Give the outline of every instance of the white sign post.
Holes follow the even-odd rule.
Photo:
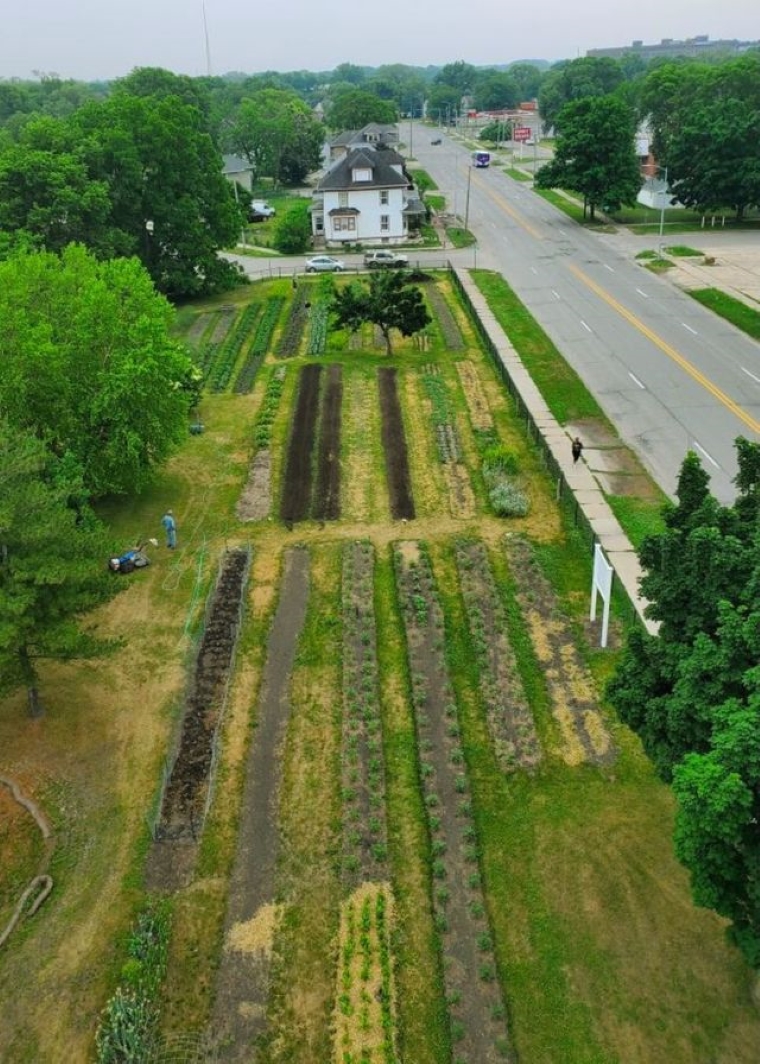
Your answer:
[[[604,649],[607,645],[608,628],[613,569],[605,558],[600,544],[596,542],[595,546],[591,596],[590,621],[596,621],[596,607],[597,593],[601,594],[604,603],[600,646]]]

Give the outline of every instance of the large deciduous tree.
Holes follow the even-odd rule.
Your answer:
[[[392,355],[392,330],[396,329],[404,336],[410,336],[424,329],[431,321],[425,306],[421,291],[400,271],[373,274],[367,283],[351,283],[335,293],[331,306],[335,328],[347,328],[354,332],[365,322],[373,323],[379,328],[385,341],[387,354]]]
[[[614,209],[625,203],[634,203],[642,181],[634,144],[635,120],[632,109],[622,101],[612,96],[582,98],[563,107],[556,120],[557,143],[554,159],[538,171],[535,184],[540,188],[561,187],[582,194],[584,201],[584,213],[587,207],[593,221],[596,206],[604,205]]]
[[[324,135],[323,127],[308,106],[293,92],[287,89],[266,88],[243,100],[225,135],[225,142],[230,149],[244,156],[252,166],[255,180],[269,176],[276,183],[299,183],[311,171],[319,166]]]
[[[164,298],[157,294],[146,272],[135,258],[99,262],[83,248],[72,244],[59,258],[51,253],[19,254],[0,264],[0,347],[3,353],[3,371],[0,375],[0,413],[16,428],[30,430],[46,440],[55,455],[72,457],[80,470],[87,490],[94,495],[139,491],[186,434],[189,396],[185,386],[192,373],[192,363],[181,345],[169,335],[174,312]]]
[[[23,686],[27,690],[30,715],[39,716],[42,711],[38,677],[38,662],[44,658],[62,661],[94,657],[107,651],[112,645],[81,627],[81,616],[114,591],[106,570],[107,544],[102,529],[89,511],[72,505],[73,498],[81,496],[83,488],[67,463],[59,461],[35,434],[14,428],[0,415],[0,693],[4,694]]]
[[[738,439],[738,498],[732,507],[721,507],[709,492],[707,477],[696,455],[687,456],[679,479],[677,504],[666,507],[664,532],[647,538],[641,547],[642,593],[650,600],[649,614],[661,623],[657,637],[634,630],[607,693],[622,718],[639,735],[661,778],[672,782],[678,803],[675,835],[676,853],[690,871],[696,903],[713,908],[731,921],[731,936],[751,964],[760,968],[760,630],[760,445]]]
[[[562,108],[571,102],[592,97],[606,96],[614,92],[623,83],[623,74],[618,62],[610,58],[583,57],[572,61],[563,61],[554,65],[544,76],[539,91],[539,108],[544,127],[548,129],[555,126]]]
[[[359,129],[370,123],[393,124],[398,118],[396,107],[392,101],[381,99],[373,93],[364,89],[343,86],[330,94],[327,117],[330,128],[337,130],[354,130]]]

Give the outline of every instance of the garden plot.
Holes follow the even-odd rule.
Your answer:
[[[599,709],[599,702],[591,678],[580,657],[575,644],[576,637],[561,609],[555,593],[535,557],[530,543],[520,536],[508,535],[504,540],[511,573],[517,586],[517,598],[530,633],[532,644],[545,676],[554,718],[558,726],[560,739],[560,756],[569,766],[588,762],[602,764],[614,760],[615,751],[608,731]]]
[[[387,877],[387,833],[385,813],[385,776],[378,688],[378,672],[375,617],[373,595],[374,550],[367,541],[346,544],[343,550],[342,585],[343,639],[343,728],[342,732],[343,862],[344,880],[351,889],[365,881]]]
[[[446,347],[450,351],[459,351],[464,349],[464,343],[461,331],[444,296],[434,283],[426,287],[425,292],[433,312],[433,317],[438,321]]]
[[[472,362],[468,360],[461,360],[454,363],[458,374],[466,401],[472,426],[475,431],[487,432],[493,430],[494,424],[489,404],[476,369]]]
[[[443,615],[428,558],[422,546],[415,542],[400,542],[394,554],[398,591],[406,634],[422,785],[431,841],[431,868],[435,917],[443,952],[443,978],[449,1010],[450,1028],[455,1060],[464,1064],[489,1064],[513,1058],[506,1029],[504,1005],[498,980],[479,866],[479,845],[473,820],[468,773],[460,738],[457,708],[446,664]]]
[[[251,391],[257,374],[267,353],[285,301],[282,296],[275,296],[268,299],[254,336],[247,353],[243,364],[239,371],[235,381],[234,390],[237,394],[246,394]]]
[[[250,553],[240,548],[224,553],[196,658],[194,673],[186,700],[178,751],[165,787],[150,867],[160,886],[174,888],[186,871],[185,860],[191,856],[186,847],[196,841],[201,830],[211,796],[212,772],[218,728],[224,710],[243,607],[243,596],[250,565]],[[172,845],[176,843],[185,848],[181,855]]]
[[[430,363],[422,367],[422,379],[425,392],[428,401],[435,433],[438,459],[442,466],[448,490],[450,511],[453,517],[471,518],[475,512],[475,502],[467,468],[462,459],[461,445],[456,425],[456,414],[448,395],[446,384],[436,363]]]
[[[530,707],[522,683],[509,637],[505,609],[497,591],[484,544],[477,542],[458,542],[455,549],[458,573],[471,639],[479,672],[481,698],[485,708],[489,731],[498,762],[503,771],[508,772],[518,769],[533,770],[541,760],[542,753]]]
[[[395,368],[382,367],[378,370],[381,416],[381,434],[385,456],[386,472],[392,519],[412,519],[415,515],[414,501],[412,491],[406,437],[397,387],[397,372]]]
[[[342,367],[338,364],[332,364],[327,368],[326,379],[322,400],[317,451],[317,471],[312,516],[319,521],[336,520],[340,517],[341,447],[341,417],[343,392],[342,379]]]
[[[396,998],[391,950],[393,905],[389,886],[385,884],[364,884],[350,896],[341,908],[337,997],[334,1064],[399,1064],[396,1043]]]
[[[302,284],[294,293],[291,301],[287,319],[278,343],[276,351],[277,356],[281,358],[293,357],[299,353],[301,342],[308,319],[307,297],[309,289]]]
[[[313,468],[312,455],[316,436],[319,399],[320,380],[322,367],[315,364],[303,366],[300,374],[298,395],[292,421],[292,427],[286,463],[283,491],[281,502],[281,518],[287,525],[308,518],[310,510],[313,480]]]
[[[291,712],[289,684],[298,641],[304,623],[309,594],[309,554],[301,548],[287,552],[277,611],[270,631],[257,717],[247,761],[236,856],[229,888],[224,947],[218,972],[213,1024],[219,1060],[249,1062],[253,1041],[265,1031],[273,946],[282,911],[276,896],[276,868],[280,845],[278,809],[282,777],[281,749]]]
[[[266,519],[270,515],[272,503],[271,470],[272,465],[270,447],[272,425],[278,409],[284,385],[285,375],[285,366],[278,366],[271,372],[264,397],[254,426],[253,437],[256,450],[249,469],[248,479],[236,506],[236,514],[239,520],[246,522]]]

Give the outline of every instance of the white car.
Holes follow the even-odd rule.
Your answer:
[[[265,201],[253,200],[250,206],[249,215],[250,221],[263,221],[276,215],[276,210]]]
[[[345,263],[341,260],[325,255],[318,255],[307,260],[305,266],[306,272],[340,272],[346,269]]]

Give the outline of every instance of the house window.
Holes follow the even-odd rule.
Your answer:
[[[348,207],[348,192],[338,192],[338,205],[343,208]]]
[[[317,233],[322,233],[324,230],[324,216],[320,214],[321,215],[315,215],[315,229]]]
[[[371,182],[372,178],[372,170],[368,168],[358,168],[353,170],[352,178],[354,182],[359,183]]]
[[[380,190],[380,205],[388,205],[389,201],[389,194],[388,190]]]
[[[381,232],[388,232],[390,228],[390,215],[380,215],[380,228]]]
[[[333,218],[333,232],[354,232],[356,229],[356,220],[355,216],[348,216],[342,217],[338,216]]]

